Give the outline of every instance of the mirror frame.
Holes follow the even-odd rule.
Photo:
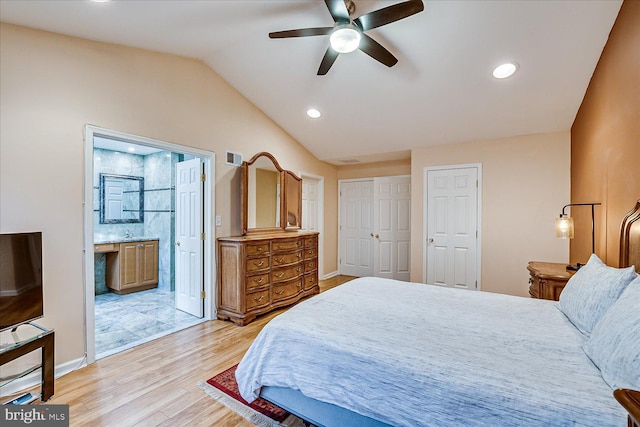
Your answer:
[[[138,223],[144,223],[144,177],[104,173],[99,173],[99,224],[115,224]],[[105,219],[105,178],[114,178],[125,179],[134,181],[138,181],[139,189],[139,198],[138,202],[139,210],[138,218],[128,219]]]
[[[302,193],[301,179],[297,175],[290,171],[283,169],[273,155],[267,152],[259,152],[248,161],[243,161],[242,166],[241,195],[242,227],[242,234],[245,235],[249,233],[276,232],[301,229]],[[266,157],[273,163],[280,176],[281,195],[280,200],[280,226],[263,228],[248,228],[248,209],[249,167],[262,157]],[[296,210],[299,220],[297,226],[287,226],[287,209],[288,207],[286,198],[287,190],[286,176],[291,176],[297,180],[300,184],[298,190],[298,205]]]

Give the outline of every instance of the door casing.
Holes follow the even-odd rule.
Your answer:
[[[209,320],[217,318],[216,307],[216,299],[215,230],[212,219],[215,211],[215,152],[208,151],[180,145],[99,127],[87,124],[84,128],[84,197],[83,204],[84,244],[83,250],[85,309],[85,355],[87,364],[93,363],[95,359],[95,306],[94,259],[93,179],[94,169],[93,163],[94,135],[162,149],[174,152],[196,156],[203,160],[205,173],[207,178],[204,184],[204,231],[205,235],[204,246],[204,286],[206,294],[204,304],[204,319]]]

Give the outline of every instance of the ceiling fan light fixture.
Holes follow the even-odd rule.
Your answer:
[[[518,70],[518,65],[515,63],[508,62],[510,63],[505,63],[498,66],[494,69],[493,74],[494,78],[498,79],[502,79],[507,78],[514,74]]]
[[[354,28],[350,23],[346,25],[337,27],[330,35],[330,44],[333,49],[334,50],[339,53],[349,53],[355,51],[359,46],[361,38],[360,32]]]

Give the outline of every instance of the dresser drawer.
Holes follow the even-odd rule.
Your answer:
[[[269,289],[265,289],[265,290],[252,293],[246,295],[245,300],[246,310],[248,311],[256,308],[265,306],[269,305],[270,301],[269,296]]]
[[[303,266],[301,264],[297,264],[292,266],[279,268],[274,268],[271,273],[271,281],[272,283],[285,281],[292,278],[296,277],[302,274],[303,270]]]
[[[294,296],[298,294],[302,289],[302,281],[299,277],[298,279],[293,280],[279,284],[273,285],[272,292],[272,302],[275,302],[279,300],[283,300]]]
[[[247,244],[246,246],[246,250],[247,256],[251,256],[267,254],[269,253],[269,242],[262,242],[264,243],[256,244]]]
[[[307,259],[316,258],[317,256],[317,247],[314,247],[308,248],[306,246],[303,252],[305,261]]]
[[[304,289],[307,290],[312,288],[317,285],[317,279],[315,274],[309,274],[304,276]]]
[[[317,236],[312,236],[314,237],[308,237],[304,239],[304,244],[305,248],[311,247],[313,246],[317,246]]]
[[[246,264],[246,271],[251,272],[263,270],[266,270],[270,268],[269,258],[267,255],[266,257],[247,259]]]
[[[260,275],[248,276],[246,279],[246,289],[251,289],[256,288],[267,285],[270,283],[269,277],[269,273],[259,274]]]
[[[316,259],[312,259],[304,262],[304,271],[305,273],[309,273],[317,269],[317,261]]]
[[[295,252],[286,253],[278,254],[274,254],[272,257],[272,267],[282,266],[287,265],[298,263],[302,258],[302,251],[297,251]]]
[[[302,240],[298,238],[296,239],[292,239],[274,240],[272,243],[272,249],[274,252],[279,251],[285,251],[302,248]]]

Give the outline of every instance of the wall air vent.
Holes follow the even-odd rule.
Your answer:
[[[234,166],[239,167],[242,165],[242,154],[233,152],[227,150],[226,153],[226,164]]]

